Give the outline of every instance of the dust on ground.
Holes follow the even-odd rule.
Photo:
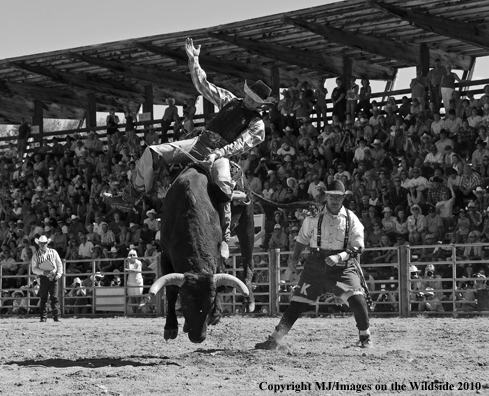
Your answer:
[[[426,317],[408,318],[371,318],[371,328],[375,345],[373,349],[365,350],[355,346],[358,337],[353,318],[301,318],[288,336],[284,347],[277,351],[259,351],[253,349],[254,344],[264,340],[278,322],[278,318],[242,316],[223,317],[221,323],[209,329],[206,342],[193,345],[181,331],[183,319],[179,318],[180,332],[177,339],[165,342],[163,338],[164,318],[128,318],[64,319],[60,322],[39,323],[35,318],[4,318],[0,320],[4,343],[0,347],[0,395],[213,395],[339,395],[456,395],[489,394],[489,317],[479,317],[459,319]],[[436,390],[413,390],[411,386],[422,386],[422,381],[427,381],[426,386],[439,386]],[[391,388],[395,382],[401,387],[396,391]],[[442,389],[453,384],[454,390]],[[301,387],[298,393],[291,386]]]

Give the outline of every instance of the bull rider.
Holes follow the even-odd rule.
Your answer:
[[[186,152],[198,160],[204,160],[210,168],[211,177],[213,181],[227,197],[227,201],[219,205],[219,209],[223,231],[223,238],[220,248],[221,257],[229,258],[228,242],[230,237],[231,211],[231,200],[246,200],[246,195],[239,191],[234,191],[235,183],[231,177],[230,164],[228,158],[248,151],[262,142],[265,137],[265,126],[259,110],[270,103],[266,102],[272,90],[260,80],[250,84],[245,80],[244,87],[245,96],[241,100],[230,92],[207,81],[206,74],[199,64],[200,45],[195,47],[192,39],[188,38],[184,46],[189,59],[189,68],[194,85],[199,93],[220,109],[199,136],[189,139],[147,147],[137,164],[131,181],[122,194],[117,196],[106,194],[105,200],[112,205],[121,209],[132,209],[141,198],[143,193],[150,194],[154,190],[155,173],[163,166],[177,163],[182,164],[190,162],[189,158],[181,151]]]

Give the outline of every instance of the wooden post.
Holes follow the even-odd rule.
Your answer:
[[[39,130],[38,136],[34,136],[34,141],[38,141],[41,147],[43,146],[43,102],[35,99],[34,104],[34,114],[32,122],[33,127],[34,126],[38,126]]]
[[[270,249],[269,260],[269,293],[270,315],[275,315],[279,313],[279,297],[280,275],[280,249]]]
[[[401,317],[409,317],[409,300],[411,287],[410,280],[410,261],[408,258],[409,251],[405,245],[401,245],[398,249],[399,259],[399,281],[398,285],[399,307]]]
[[[417,68],[421,69],[423,78],[424,77],[426,77],[430,69],[430,56],[429,49],[426,44],[427,43],[421,43],[420,48],[420,54],[421,64]]]
[[[343,59],[343,85],[346,91],[350,88],[350,80],[352,77],[352,60],[349,56],[344,56]]]
[[[86,126],[88,130],[97,126],[96,113],[96,99],[95,94],[91,93],[90,92],[87,96],[88,99],[86,117]]]
[[[143,109],[142,108],[143,113],[151,113],[151,120],[155,121],[154,120],[154,105],[153,88],[152,84],[148,84],[150,85],[145,85],[145,101],[142,105]],[[145,122],[145,126],[150,123],[149,122]]]
[[[280,96],[280,70],[276,67],[272,67],[271,72],[271,84],[272,94],[270,95],[276,95],[278,99]]]

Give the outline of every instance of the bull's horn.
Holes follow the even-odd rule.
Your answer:
[[[237,277],[227,274],[216,274],[214,278],[216,283],[216,287],[223,286],[227,286],[234,287],[239,291],[246,297],[250,296],[249,295],[249,291],[245,284],[239,279]]]
[[[151,287],[149,291],[149,295],[155,295],[159,292],[161,288],[172,285],[180,287],[184,282],[185,279],[183,274],[179,273],[172,273],[161,277],[154,282]]]

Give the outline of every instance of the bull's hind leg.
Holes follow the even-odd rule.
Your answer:
[[[164,340],[175,339],[178,334],[178,323],[176,314],[175,307],[179,292],[180,287],[174,286],[167,286],[166,291],[168,310],[165,327],[164,328]]]
[[[242,212],[239,218],[238,223],[235,229],[236,235],[238,236],[242,258],[243,272],[243,280],[249,291],[249,296],[243,299],[243,307],[245,312],[254,312],[255,308],[255,302],[252,287],[252,281],[254,270],[254,262],[252,257],[254,241],[254,228],[253,205],[250,205],[242,207]]]

